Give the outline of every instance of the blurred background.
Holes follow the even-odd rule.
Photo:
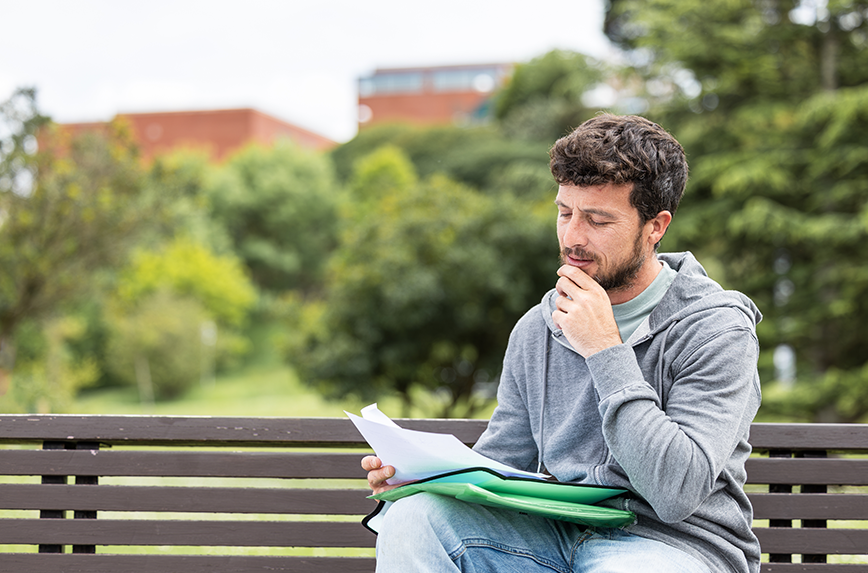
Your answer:
[[[374,401],[391,416],[487,416],[491,411],[505,345],[513,323],[553,285],[558,264],[553,184],[546,155],[554,140],[600,111],[641,114],[663,125],[684,145],[691,168],[689,187],[660,250],[693,250],[715,280],[749,295],[766,316],[759,328],[764,399],[759,421],[858,422],[868,419],[868,0],[570,0],[443,2],[421,8],[401,2],[154,1],[139,5],[104,0],[0,2],[4,28],[0,48],[0,412],[303,416],[339,416]]]

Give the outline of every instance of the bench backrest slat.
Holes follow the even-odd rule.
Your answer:
[[[339,447],[344,446],[367,446],[365,441],[348,418],[234,418],[131,416],[31,415],[8,414],[0,416],[0,442],[87,441],[93,441],[108,445],[247,446],[259,447],[270,445],[276,447],[311,446]],[[405,428],[423,431],[451,433],[466,443],[474,443],[487,425],[485,420],[399,419],[395,422]]]
[[[795,528],[760,528],[755,530],[765,552],[785,554],[860,554],[868,545],[868,530],[860,529]]]
[[[300,478],[363,479],[365,475],[360,466],[361,453],[284,452],[279,453],[239,452],[144,451],[83,450],[10,450],[0,457],[0,475],[83,475],[118,476],[208,477]]]
[[[753,506],[755,517],[765,519],[803,519],[868,520],[868,495],[862,494],[851,494],[847,495],[818,493],[809,495],[786,493],[749,493],[749,497]]]
[[[777,423],[755,423],[751,426],[750,441],[753,447],[758,450],[781,449],[797,451],[802,450],[835,450],[868,451],[868,424],[799,424]]]
[[[374,536],[354,522],[233,521],[225,520],[142,520],[95,519],[18,519],[14,520],[0,520],[0,539],[12,544],[39,544],[81,545],[88,544],[122,546],[169,546],[286,547],[373,547],[375,540]]]
[[[12,415],[0,415],[0,441],[94,441],[110,445],[244,446],[249,445],[259,447],[268,444],[279,447],[326,445],[331,448],[340,445],[365,445],[364,441],[348,419],[304,418],[233,418],[144,416]]]
[[[87,555],[61,554],[4,554],[2,561],[2,570],[16,573],[29,571],[36,572],[91,573],[116,573],[128,571],[139,573],[165,573],[169,572],[202,573],[224,572],[241,573],[370,573],[374,570],[370,558],[347,557],[325,558],[291,558],[232,555],[225,556],[155,555],[121,555],[103,554]]]
[[[755,484],[814,484],[837,485],[868,485],[868,459],[837,459],[833,458],[817,459],[793,458],[752,458],[747,461],[748,483]]]
[[[304,514],[362,515],[373,511],[376,501],[369,500],[356,489],[287,489],[254,487],[242,488],[212,487],[162,487],[105,485],[84,487],[78,485],[34,484],[0,484],[0,505],[3,509],[20,510],[36,510],[50,508],[58,510],[102,511],[267,514]]]

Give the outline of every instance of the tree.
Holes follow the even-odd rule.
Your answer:
[[[549,145],[592,116],[595,110],[584,103],[584,97],[603,80],[603,72],[601,64],[579,53],[560,50],[554,50],[523,64],[517,65],[510,81],[496,96],[495,115],[507,135],[516,138],[543,142]]]
[[[386,147],[358,163],[353,193],[377,204],[344,224],[346,231],[329,265],[329,276],[321,302],[302,311],[304,336],[297,339],[291,361],[300,367],[302,377],[333,397],[353,393],[369,399],[386,392],[398,391],[408,410],[418,389],[436,391],[441,398],[439,415],[471,415],[491,397],[490,390],[497,378],[508,335],[516,320],[551,285],[557,256],[556,236],[548,223],[550,204],[541,215],[539,205],[508,196],[490,197],[439,175],[419,180],[407,174],[412,170],[409,160],[398,149]],[[376,182],[375,188],[366,187],[365,182]]]
[[[46,317],[95,287],[97,272],[118,265],[141,231],[161,217],[163,197],[142,194],[142,172],[131,140],[120,125],[112,125],[106,134],[92,133],[69,139],[48,126],[48,120],[37,111],[35,90],[18,89],[10,100],[0,105],[0,363],[0,389],[6,386],[14,361],[14,332],[24,320]]]
[[[176,397],[210,372],[214,364],[223,364],[244,352],[250,343],[238,333],[256,300],[257,293],[240,261],[232,255],[217,256],[203,246],[184,238],[179,238],[157,250],[136,252],[128,266],[120,272],[108,312],[108,327],[111,333],[106,350],[108,369],[119,380],[138,387],[143,402]]]
[[[331,153],[339,179],[346,181],[351,177],[357,162],[387,144],[400,149],[410,160],[416,173],[423,179],[437,173],[443,174],[452,179],[488,193],[501,193],[503,189],[500,185],[504,171],[521,167],[530,170],[536,168],[547,174],[547,149],[551,142],[540,143],[507,138],[494,126],[468,128],[451,126],[421,127],[406,125],[386,125],[367,128],[363,130],[352,140],[334,149]],[[516,190],[532,200],[538,199],[541,194],[538,188]]]
[[[782,385],[767,387],[761,414],[821,421],[856,421],[868,415],[868,339],[862,326],[868,317],[864,301],[867,222],[864,209],[868,180],[863,134],[868,125],[868,69],[864,65],[868,49],[865,2],[726,2],[618,0],[612,3],[606,25],[610,38],[631,50],[631,57],[644,79],[652,117],[674,132],[685,147],[691,162],[691,182],[668,238],[668,246],[693,249],[712,259],[725,284],[751,295],[766,316],[758,331],[761,341],[760,373],[765,382],[781,378]],[[795,382],[774,362],[775,351],[793,350],[798,374]]]
[[[173,198],[168,207],[168,215],[153,244],[161,244],[167,237],[185,239],[206,247],[217,255],[235,255],[233,242],[221,220],[212,216],[210,192],[216,178],[220,176],[221,166],[212,162],[208,154],[204,150],[180,148],[155,157],[147,170],[144,184],[146,192],[165,194]]]
[[[276,292],[294,288],[310,289],[319,284],[322,277],[323,263],[336,243],[335,185],[330,164],[324,156],[301,149],[289,141],[282,141],[269,148],[251,145],[233,155],[207,186],[212,214],[227,230],[235,250],[250,270],[252,278],[260,288]]]
[[[127,313],[115,314],[111,320],[111,334],[107,350],[107,367],[114,376],[126,384],[138,387],[141,402],[145,405],[152,405],[154,401],[175,398],[201,379],[205,349],[202,343],[202,328],[211,320],[198,301],[188,297],[180,297],[166,288],[147,297]]]
[[[242,325],[256,300],[257,293],[240,260],[232,255],[215,255],[208,248],[184,238],[178,238],[156,251],[144,250],[135,252],[129,265],[121,271],[117,284],[116,297],[119,304],[129,308],[164,288],[168,288],[177,295],[196,299],[211,316],[225,325],[238,327]]]
[[[71,351],[70,344],[85,335],[85,321],[75,316],[67,315],[53,318],[26,322],[19,326],[16,333],[16,364],[8,392],[0,398],[0,411],[9,412],[15,411],[25,413],[32,412],[47,413],[68,411],[79,391],[94,384],[102,371],[98,362],[93,356],[78,357]],[[37,348],[33,347],[34,338]]]

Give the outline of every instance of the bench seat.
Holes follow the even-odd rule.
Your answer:
[[[370,572],[374,570],[373,548],[376,538],[358,523],[374,507],[358,460],[370,450],[348,419],[296,418],[237,418],[74,415],[0,415],[0,571],[31,572],[234,572]],[[753,424],[751,440],[755,453],[748,463],[748,491],[755,509],[755,529],[765,553],[764,573],[842,573],[868,570],[868,425],[806,424]],[[485,428],[485,420],[396,420],[402,427],[452,434],[471,445]]]

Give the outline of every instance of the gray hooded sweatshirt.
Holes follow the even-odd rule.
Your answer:
[[[742,488],[746,477],[744,464],[751,451],[747,436],[762,396],[756,367],[759,349],[754,327],[762,318],[756,306],[743,294],[724,290],[710,278],[690,253],[658,255],[678,273],[662,300],[626,343],[598,352],[586,360],[575,351],[551,319],[557,292],[551,291],[518,322],[510,337],[498,392],[498,403],[486,431],[473,449],[518,469],[537,471],[541,465],[559,481],[622,487],[631,493],[600,504],[633,511],[637,522],[624,528],[637,535],[670,544],[702,560],[715,572],[759,572],[760,546],[751,529],[753,510]]]

